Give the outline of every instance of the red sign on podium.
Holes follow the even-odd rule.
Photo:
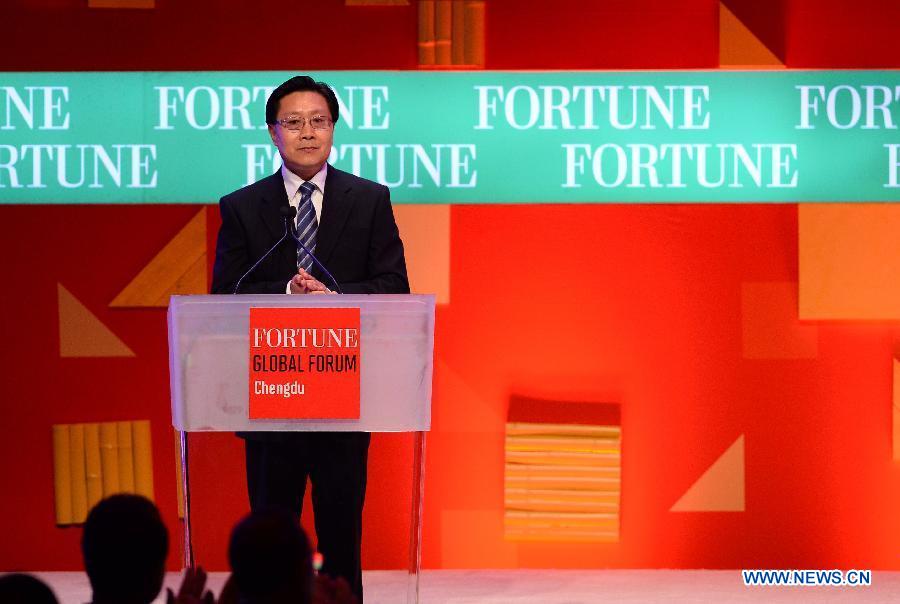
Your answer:
[[[251,308],[249,334],[249,419],[359,419],[360,409],[360,308]]]

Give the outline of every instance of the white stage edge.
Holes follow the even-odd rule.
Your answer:
[[[524,604],[679,603],[716,604],[762,602],[769,604],[794,603],[884,603],[900,601],[900,572],[872,572],[872,585],[863,587],[748,587],[743,585],[740,570],[432,570],[422,572],[420,601],[424,604]],[[367,604],[405,604],[404,592],[406,573],[399,571],[366,571],[364,577]],[[62,604],[83,604],[90,601],[90,587],[85,574],[75,572],[45,572],[32,572],[51,586]],[[209,586],[217,595],[227,577],[227,573],[210,573]],[[165,585],[175,589],[180,581],[180,573],[167,573]]]

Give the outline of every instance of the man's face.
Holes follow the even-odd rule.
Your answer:
[[[333,123],[324,129],[317,130],[312,127],[309,119],[319,116],[327,117],[330,122],[331,114],[325,99],[320,93],[308,91],[292,92],[281,99],[276,118],[280,120],[287,118],[305,118],[306,122],[300,130],[289,130],[278,123],[269,126],[269,133],[287,168],[302,178],[307,180],[317,173],[329,156],[333,141]]]

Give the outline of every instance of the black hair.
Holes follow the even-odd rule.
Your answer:
[[[253,512],[240,521],[233,529],[229,542],[228,555],[234,581],[241,601],[252,603],[287,601],[302,603],[312,601],[312,573],[311,552],[308,539],[294,516],[287,510],[275,507]]]
[[[94,601],[119,601],[152,602],[160,591],[165,570],[165,561],[168,551],[168,533],[157,508],[151,501],[139,495],[127,494],[117,494],[100,501],[90,512],[85,523],[81,544],[85,567],[94,595]]]
[[[336,124],[339,118],[339,110],[337,98],[333,90],[325,82],[318,82],[307,76],[295,76],[278,86],[269,97],[266,104],[266,123],[273,126],[276,122],[279,106],[281,99],[291,93],[308,91],[317,93],[324,97],[329,108],[332,122]]]
[[[58,604],[58,601],[51,589],[43,582],[32,575],[20,573],[14,573],[0,576],[0,602],[7,604]]]

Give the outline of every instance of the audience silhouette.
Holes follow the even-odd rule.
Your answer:
[[[0,576],[0,603],[5,604],[59,604],[53,592],[45,583],[32,575],[17,573]]]
[[[129,494],[118,494],[100,501],[90,512],[85,523],[81,544],[85,567],[92,589],[92,604],[148,604],[156,598],[162,586],[169,543],[167,530],[155,505],[145,497]],[[201,568],[187,570],[177,596],[168,590],[167,599],[168,604],[214,604],[211,592],[203,593],[207,577]]]
[[[137,495],[122,494],[112,496],[99,502],[90,512],[85,523],[81,543],[85,567],[92,589],[92,604],[148,604],[156,598],[162,586],[169,543],[167,530],[155,505],[145,498]]]
[[[279,604],[285,602],[306,604],[312,601],[313,585],[312,557],[308,540],[292,513],[279,508],[272,508],[252,513],[239,522],[233,529],[229,543],[228,556],[235,586],[240,604]]]
[[[218,604],[359,604],[345,579],[315,574],[309,540],[293,513],[280,507],[254,511],[234,526],[229,542],[228,557],[232,572],[223,588]],[[149,604],[156,599],[162,588],[169,545],[168,532],[154,503],[139,495],[117,494],[100,501],[89,513],[84,526],[81,543],[84,564],[92,590],[91,604]],[[35,577],[24,574],[8,574],[0,577],[0,604],[58,604],[58,600],[48,586]],[[186,569],[178,594],[167,589],[166,604],[216,604],[213,594],[205,588],[207,576],[201,567]]]
[[[270,508],[253,512],[238,523],[232,531],[228,554],[232,572],[229,582],[233,585],[236,601],[243,604],[354,604],[358,602],[344,578],[333,579],[324,575],[314,575],[309,541],[294,515],[290,511],[280,508]],[[227,584],[222,596],[232,597],[228,592],[231,587]]]

